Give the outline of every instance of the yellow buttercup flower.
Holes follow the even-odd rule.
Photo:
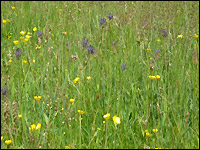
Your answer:
[[[34,125],[33,123],[30,128],[29,126],[29,130],[30,130],[34,131],[36,127],[35,123]]]
[[[196,33],[194,36],[197,40],[198,36]]]
[[[12,20],[7,19],[7,22],[10,22]]]
[[[34,96],[34,98],[37,102],[38,101],[41,99],[41,96]]]
[[[89,76],[86,78],[89,80],[91,80],[91,77]]]
[[[34,26],[33,31],[37,31],[37,28],[35,27]]]
[[[28,62],[26,60],[22,60],[24,61],[22,62],[26,64]]]
[[[12,42],[16,45],[18,45],[19,41],[17,40]]]
[[[28,33],[25,37],[28,39],[32,37],[31,36],[30,37]]]
[[[28,39],[27,38],[22,41],[27,42],[28,42]]]
[[[8,40],[9,39],[13,36],[8,36]]]
[[[22,114],[20,114],[19,113],[18,118],[22,118]]]
[[[11,9],[14,10],[16,8],[13,6],[11,6]]]
[[[176,37],[182,39],[183,37],[183,35],[181,34]]]
[[[41,128],[41,123],[38,123],[36,127],[36,131],[37,130]]]
[[[121,122],[119,117],[115,116],[113,116],[113,122],[116,124],[120,124]]]
[[[150,136],[150,133],[148,132],[146,132],[146,136]]]
[[[152,51],[148,48],[146,50],[148,51]]]
[[[41,48],[41,46],[38,46],[36,43],[36,49],[40,50]]]
[[[149,78],[152,80],[157,78],[154,76],[149,76]]]
[[[21,31],[20,33],[21,35],[25,35],[26,31]]]
[[[13,60],[9,60],[10,64],[12,61]]]
[[[33,60],[32,60],[34,64],[35,62],[34,58]]]
[[[1,21],[5,24],[6,22],[6,20]]]
[[[103,121],[103,124],[105,124],[105,121]]]
[[[158,75],[155,76],[157,77],[155,78],[160,79],[160,76]]]
[[[27,35],[28,35],[32,33],[28,32]]]
[[[157,42],[161,42],[160,38],[159,40],[158,38]]]
[[[102,129],[98,128],[96,129],[100,131]]]
[[[74,99],[70,99],[70,101],[72,104],[75,100]]]
[[[71,149],[71,147],[69,146],[65,146],[65,149]]]
[[[1,142],[3,140],[3,136],[1,136]]]
[[[21,37],[19,38],[23,40],[24,38],[25,37]]]
[[[108,113],[102,117],[107,120],[108,119],[110,118],[110,113]]]
[[[84,115],[85,111],[79,110],[78,109],[78,113],[82,115],[83,113]]]
[[[64,110],[63,106],[61,110],[63,111]]]
[[[155,133],[158,132],[158,129],[153,129],[154,134]]]
[[[149,130],[145,130],[145,133],[149,132],[147,131]]]
[[[78,77],[73,80],[74,83],[78,82],[80,78]]]
[[[158,148],[154,148],[157,149],[161,149],[159,146]]]
[[[6,140],[5,143],[7,145],[11,144],[12,142],[12,140]]]
[[[67,33],[68,32],[64,32],[62,33],[66,35]]]

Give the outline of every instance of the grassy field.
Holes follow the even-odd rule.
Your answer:
[[[105,149],[126,148],[141,149],[156,148],[199,149],[199,25],[199,2],[149,2],[145,1],[131,2],[103,2],[99,1],[83,2],[39,2],[35,1],[29,2],[15,2],[1,1],[1,148],[8,148],[19,149],[23,148],[60,149]]]

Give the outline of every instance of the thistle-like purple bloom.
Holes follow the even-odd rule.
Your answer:
[[[3,95],[7,95],[6,94],[8,90],[8,89],[5,88],[1,90]]]
[[[107,21],[105,20],[107,19],[103,18],[101,19],[100,20],[100,24],[101,26],[105,24],[104,23]]]
[[[124,64],[121,65],[121,70],[123,71],[128,67]]]
[[[110,21],[113,17],[114,16],[110,14],[107,16],[109,19]]]
[[[16,53],[16,57],[19,58],[21,54],[21,49],[19,48],[17,48]]]
[[[43,35],[42,31],[39,31],[38,33],[38,37],[41,37]]]
[[[90,54],[92,54],[96,53],[96,49],[95,51],[91,45],[88,47],[88,54],[92,53]]]
[[[83,46],[84,49],[87,45],[88,43],[88,40],[86,40],[85,36],[82,42]]]
[[[167,37],[168,33],[167,35],[167,29],[164,29],[162,33],[163,36],[166,37]]]

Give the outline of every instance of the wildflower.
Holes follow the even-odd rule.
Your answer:
[[[17,48],[16,53],[16,57],[19,58],[20,57],[21,49],[19,48]]]
[[[149,48],[146,49],[148,52],[151,51]]]
[[[113,122],[116,124],[120,124],[121,122],[119,117],[115,116],[113,116]]]
[[[67,133],[63,132],[64,135]]]
[[[27,35],[30,35],[32,33],[28,32],[27,31]]]
[[[158,129],[153,129],[154,134],[155,133],[158,132]]]
[[[71,147],[69,146],[65,146],[65,149],[71,149]]]
[[[20,33],[21,35],[25,35],[26,31],[21,31]]]
[[[41,123],[38,123],[36,127],[36,131],[37,130],[41,128]]]
[[[9,89],[5,88],[1,90],[3,95],[7,95],[6,94],[8,90]]]
[[[149,130],[145,130],[145,133],[149,132],[147,131]]]
[[[36,127],[35,123],[34,125],[33,123],[30,128],[29,126],[29,130],[30,130],[34,131]]]
[[[9,39],[13,36],[8,36],[8,40]]]
[[[73,55],[71,56],[75,61],[78,57],[77,53],[76,55]]]
[[[34,64],[35,62],[34,58],[33,60],[32,60]]]
[[[161,42],[160,38],[159,40],[158,38],[157,42]]]
[[[89,76],[86,78],[89,80],[91,80],[91,77]]]
[[[18,118],[22,118],[22,114],[20,114],[19,113]]]
[[[103,18],[101,19],[100,20],[100,24],[101,26],[105,24],[104,23],[107,21],[105,20],[107,19]]]
[[[10,64],[12,61],[13,60],[9,60]]]
[[[146,136],[150,136],[150,133],[148,132],[146,132]]]
[[[110,21],[113,17],[114,16],[110,14],[107,16],[109,19]]]
[[[73,80],[74,83],[78,82],[80,78],[78,77]]]
[[[11,9],[14,10],[16,8],[13,6],[11,6]]]
[[[34,32],[38,30],[37,29],[35,26],[33,29]]]
[[[66,35],[67,33],[68,32],[64,32],[62,33]]]
[[[3,136],[1,136],[1,142],[3,140]]]
[[[157,149],[161,149],[159,146],[158,148],[154,148]]]
[[[121,65],[121,70],[123,71],[128,67],[124,64]]]
[[[100,131],[102,129],[98,128],[96,129]]]
[[[41,46],[38,46],[36,43],[36,49],[40,50],[41,48]]]
[[[19,16],[16,14],[15,12],[15,16]]]
[[[38,37],[41,37],[43,35],[42,31],[39,31],[38,33]]]
[[[150,57],[150,61],[151,60],[154,58]]]
[[[12,140],[6,140],[5,143],[7,145],[11,144],[12,142]]]
[[[167,35],[167,29],[164,29],[162,33],[162,36],[167,37],[168,33]]]
[[[64,43],[67,45],[65,46],[69,46],[70,43],[68,42]]]
[[[16,45],[20,42],[17,40],[12,42],[15,44]]]
[[[182,39],[183,37],[183,35],[181,34],[176,37]]]
[[[149,78],[152,80],[157,78],[154,76],[149,76]]]
[[[37,102],[38,101],[41,99],[41,96],[34,96],[34,98]]]
[[[63,106],[61,110],[63,111],[64,110]]]
[[[31,38],[32,37],[28,34],[24,37],[27,39]]]
[[[108,120],[110,117],[110,113],[108,113],[102,117],[105,119]]]
[[[103,124],[105,124],[105,121],[103,121]]]
[[[70,101],[72,104],[75,100],[74,99],[70,99]]]
[[[194,36],[197,40],[198,37],[199,36],[195,34]]]
[[[79,110],[78,109],[78,113],[82,115],[83,113],[84,115],[85,111]]]
[[[25,37],[21,37],[19,38],[23,40],[24,38]]]
[[[6,22],[6,20],[3,20],[4,25]]]
[[[88,54],[92,53],[90,54],[92,54],[96,53],[96,49],[95,51],[91,45],[90,45],[88,49]]]
[[[87,45],[88,43],[88,39],[86,42],[86,38],[85,36],[82,42],[83,46],[84,49]]]
[[[28,39],[27,38],[22,41],[27,42],[28,42]]]
[[[155,76],[157,77],[155,78],[160,79],[160,76],[158,75]]]
[[[26,64],[28,62],[26,60],[22,60],[24,61],[22,62]]]
[[[7,18],[7,22],[10,22],[9,18],[8,20]]]

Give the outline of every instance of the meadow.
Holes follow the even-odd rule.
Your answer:
[[[23,148],[30,149],[110,149],[167,149],[199,149],[199,2],[181,1],[174,2],[140,1],[108,1],[67,2],[35,1],[18,2],[12,1],[1,1],[1,149],[19,149]]]

